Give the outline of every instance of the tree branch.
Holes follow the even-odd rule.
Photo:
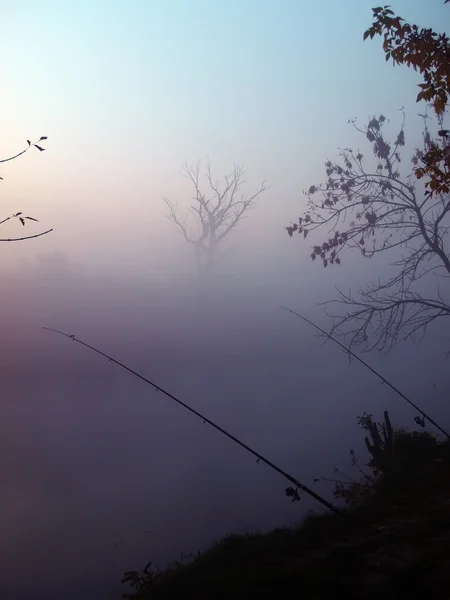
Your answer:
[[[376,169],[366,169],[362,154],[346,148],[340,152],[341,161],[334,163],[328,160],[325,164],[327,180],[319,186],[311,186],[306,193],[308,200],[307,209],[297,222],[286,228],[290,237],[296,231],[305,237],[326,228],[325,237],[312,248],[311,260],[321,259],[323,266],[341,264],[344,249],[358,250],[365,259],[386,252],[402,252],[391,264],[397,272],[385,281],[370,284],[359,291],[357,298],[339,292],[338,304],[345,304],[351,311],[343,315],[331,315],[335,322],[333,330],[349,337],[352,345],[368,345],[369,334],[375,339],[369,349],[376,347],[381,351],[390,350],[400,337],[411,338],[418,332],[424,332],[432,320],[450,314],[449,303],[438,299],[426,299],[413,289],[417,281],[442,269],[450,277],[450,254],[446,244],[449,232],[450,198],[448,194],[420,194],[408,177],[402,178],[398,166],[401,162],[400,148],[405,144],[404,119],[394,143],[388,141],[384,135],[385,116],[370,118],[367,128],[361,128],[350,121],[355,129],[364,134],[372,147],[373,154],[378,163]],[[421,115],[424,122],[423,137],[423,153],[432,143],[426,115]],[[416,149],[412,157],[413,166],[420,160],[422,151]]]
[[[10,238],[0,239],[0,242],[7,242],[22,241],[30,239],[39,237],[47,234],[54,230],[50,229],[46,231],[38,234],[27,236],[19,238]]]
[[[188,214],[182,221],[178,216],[176,206],[166,198],[163,198],[168,208],[168,217],[182,233],[185,239],[194,249],[198,267],[201,272],[209,271],[217,262],[220,255],[217,248],[238,224],[259,197],[268,188],[263,181],[260,187],[255,193],[248,197],[239,192],[245,183],[243,176],[245,172],[242,166],[235,165],[232,173],[224,176],[222,185],[213,178],[210,162],[207,163],[205,177],[211,192],[211,197],[203,190],[200,181],[200,161],[195,167],[189,166],[186,162],[183,166],[183,176],[189,180],[194,188],[193,205],[190,206],[190,213],[199,228],[198,236],[189,235],[187,228]]]
[[[32,143],[28,140],[27,139],[28,145],[25,149],[13,156],[5,159],[0,159],[0,163],[3,163],[11,161],[18,158],[19,157],[28,151],[31,147],[35,147],[39,149],[40,151],[44,151],[46,149],[41,146],[37,143],[45,140],[48,139],[47,136],[41,136],[37,142],[33,143]]]

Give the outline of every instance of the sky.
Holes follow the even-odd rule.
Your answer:
[[[355,117],[362,123],[375,113],[387,115],[395,132],[405,109],[407,147],[414,148],[420,138],[417,73],[385,63],[380,39],[363,42],[362,35],[372,20],[372,0],[306,2],[302,0],[173,0],[70,2],[20,0],[2,4],[1,66],[2,78],[0,156],[5,159],[45,135],[44,153],[32,148],[18,159],[0,165],[2,215],[20,211],[39,220],[23,227],[15,220],[2,225],[2,238],[54,228],[50,234],[30,241],[2,244],[1,417],[3,504],[0,520],[0,552],[8,557],[0,569],[5,597],[16,600],[29,597],[29,583],[18,577],[24,562],[33,558],[39,574],[32,584],[42,598],[120,598],[120,576],[125,569],[143,567],[149,559],[165,564],[232,531],[264,530],[298,521],[314,503],[291,504],[284,496],[284,482],[213,431],[163,400],[140,382],[80,347],[40,329],[43,325],[68,331],[124,361],[197,407],[311,485],[312,479],[347,464],[349,443],[362,446],[355,418],[363,412],[388,410],[405,425],[416,415],[332,345],[322,346],[311,329],[278,308],[283,303],[328,326],[320,302],[332,298],[336,284],[347,290],[385,271],[386,264],[349,255],[340,269],[320,269],[309,259],[309,246],[299,238],[289,239],[284,227],[305,209],[303,190],[322,179],[324,160],[337,157],[338,147],[366,145],[347,122]],[[218,179],[242,163],[246,169],[246,192],[251,193],[265,180],[270,187],[227,242],[227,254],[212,284],[199,283],[190,252],[166,214],[165,196],[187,211],[193,193],[181,170],[182,164],[209,160]],[[425,400],[430,411],[448,421],[448,366],[444,359],[449,337],[437,326],[419,347],[401,344],[389,358],[370,355],[370,360],[417,402]],[[441,31],[450,10],[439,0],[396,0],[392,9],[408,21]]]

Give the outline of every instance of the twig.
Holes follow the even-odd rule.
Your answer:
[[[21,241],[39,237],[47,234],[54,230],[50,229],[46,231],[38,234],[28,236],[19,238],[13,238],[5,239],[7,238],[1,239],[0,237],[0,242],[8,242]]]
[[[343,517],[345,515],[331,503],[300,482],[295,478],[280,468],[246,444],[206,417],[148,379],[132,369],[103,352],[84,342],[74,336],[49,327],[42,327],[42,329],[57,333],[75,341],[111,361],[153,387],[156,391],[160,391],[166,396],[202,420],[246,450],[257,458],[257,462],[261,461],[280,474],[297,487],[312,497],[330,510]]]
[[[15,155],[5,159],[0,159],[0,163],[4,163],[7,162],[14,160],[25,153],[32,147],[37,147],[41,152],[45,150],[45,149],[38,145],[38,143],[39,142],[44,141],[48,139],[47,136],[41,136],[38,141],[38,142],[32,143],[30,142],[32,141],[27,140],[28,144],[28,146],[23,150]]]

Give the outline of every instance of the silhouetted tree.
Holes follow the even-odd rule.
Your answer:
[[[296,230],[306,238],[311,230],[326,227],[327,237],[312,249],[311,259],[320,258],[325,268],[330,264],[340,264],[343,248],[357,248],[365,258],[395,249],[402,249],[400,257],[395,261],[396,273],[389,278],[363,287],[356,296],[340,292],[337,302],[345,307],[346,313],[334,314],[333,332],[350,336],[350,345],[362,344],[368,349],[389,350],[401,338],[424,332],[428,324],[439,317],[450,316],[450,301],[435,278],[429,288],[433,292],[425,296],[419,291],[418,280],[430,274],[439,275],[447,281],[450,276],[450,257],[448,243],[450,220],[450,133],[443,124],[450,93],[450,46],[448,36],[405,23],[386,6],[373,9],[374,23],[364,34],[364,39],[383,34],[386,60],[411,66],[423,75],[417,100],[429,101],[438,123],[432,136],[426,114],[420,115],[424,122],[422,149],[416,149],[412,157],[413,170],[405,176],[400,173],[400,150],[405,144],[404,121],[395,140],[388,142],[383,129],[387,119],[382,115],[371,118],[367,126],[361,129],[351,122],[370,142],[377,164],[375,168],[366,167],[362,154],[349,149],[341,151],[341,162],[325,162],[327,181],[319,186],[311,186],[308,191],[308,209],[297,222],[286,228],[291,237]]]
[[[39,143],[33,143],[29,140],[27,140],[27,147],[23,150],[15,155],[4,159],[0,159],[0,163],[5,163],[16,159],[27,152],[31,147],[35,147],[41,152],[45,150]],[[0,225],[1,225],[12,219],[18,219],[24,227],[27,220],[38,222],[37,219],[29,216],[25,216],[20,211],[9,216],[0,221]],[[42,236],[52,231],[52,229],[40,233],[17,238],[0,238],[0,242],[22,241]],[[38,141],[39,142],[47,140],[47,136],[41,136]],[[1,181],[4,177],[0,177]]]
[[[409,337],[420,331],[423,333],[429,323],[439,317],[450,316],[450,301],[442,295],[439,284],[433,278],[433,294],[425,296],[419,292],[417,281],[431,274],[441,275],[445,279],[450,277],[450,263],[448,234],[450,223],[450,197],[448,193],[425,194],[423,188],[412,173],[404,178],[400,173],[401,149],[405,144],[404,117],[400,131],[393,142],[388,142],[384,132],[386,118],[381,115],[371,118],[366,128],[359,128],[353,120],[352,125],[364,135],[371,145],[377,163],[375,168],[366,165],[362,153],[347,149],[340,151],[341,161],[325,163],[327,180],[323,185],[310,187],[306,194],[308,198],[307,209],[297,222],[286,228],[291,237],[296,231],[305,237],[315,229],[326,230],[325,238],[312,248],[311,260],[320,260],[324,267],[340,263],[344,248],[357,249],[364,258],[371,258],[380,253],[403,249],[393,264],[397,271],[389,278],[363,287],[356,296],[338,291],[339,297],[334,302],[345,306],[345,312],[331,315],[335,321],[331,331],[349,337],[349,346],[362,344],[368,349],[388,350],[402,337]],[[413,166],[417,165],[432,144],[427,115],[422,115],[424,124],[422,149],[416,149],[411,158]]]
[[[420,72],[423,77],[423,83],[419,84],[421,90],[417,97],[417,101],[425,100],[432,103],[433,109],[438,117],[442,117],[448,104],[450,93],[450,45],[448,36],[444,33],[438,34],[429,29],[420,28],[416,25],[410,25],[400,17],[395,16],[389,5],[372,9],[374,18],[373,24],[364,34],[364,39],[372,38],[376,35],[383,35],[384,39],[383,45],[386,61],[392,60],[394,64],[405,64]],[[449,131],[442,128],[438,133],[441,139],[432,141],[426,153],[422,158],[420,166],[416,166],[415,173],[418,178],[427,178],[425,185],[428,194],[450,193],[450,144]],[[450,0],[445,0],[446,5]]]
[[[232,173],[224,176],[223,184],[213,178],[209,163],[206,169],[207,191],[203,190],[200,180],[200,161],[195,167],[191,167],[187,163],[183,166],[184,176],[188,178],[194,188],[193,204],[189,211],[195,223],[194,231],[189,230],[188,219],[188,214],[181,220],[178,214],[178,207],[166,198],[164,200],[168,208],[168,218],[175,223],[189,245],[193,248],[197,267],[200,273],[207,273],[214,267],[219,257],[218,248],[225,238],[234,230],[257,199],[267,188],[264,182],[254,194],[247,196],[240,191],[245,183],[243,176],[245,172],[242,166],[235,166]]]

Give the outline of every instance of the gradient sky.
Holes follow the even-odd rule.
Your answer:
[[[21,148],[26,139],[48,135],[45,155],[37,151],[3,168],[2,190],[6,205],[35,212],[45,226],[54,226],[55,234],[34,247],[13,248],[13,260],[44,249],[63,251],[79,259],[111,269],[118,259],[126,262],[128,268],[148,268],[148,256],[172,233],[175,248],[178,238],[164,218],[163,194],[177,200],[189,188],[179,175],[181,162],[209,158],[219,177],[236,162],[245,164],[252,186],[265,179],[272,184],[248,233],[255,240],[261,225],[273,237],[304,201],[300,192],[321,174],[324,158],[335,155],[336,147],[351,144],[355,138],[346,119],[382,112],[396,121],[398,108],[405,105],[410,122],[414,123],[417,76],[410,70],[386,66],[379,40],[362,42],[362,33],[371,21],[372,0],[307,2],[299,1],[215,1],[51,2],[46,0],[3,4],[3,33],[0,42],[3,80],[1,122],[3,134],[0,147],[2,156]],[[406,18],[438,29],[447,15],[441,0],[404,0],[396,3],[395,10]]]
[[[29,584],[23,577],[23,565],[33,558],[36,574],[31,592],[43,598],[103,599],[120,596],[119,578],[125,569],[142,567],[150,559],[166,563],[229,532],[268,528],[297,522],[314,503],[290,504],[284,496],[284,482],[243,456],[242,452],[126,375],[81,348],[39,330],[42,325],[65,329],[128,363],[206,413],[310,484],[314,476],[331,475],[335,466],[347,468],[350,445],[362,447],[355,417],[365,411],[378,415],[388,407],[397,423],[410,427],[413,414],[334,347],[320,345],[312,332],[278,308],[284,303],[327,326],[322,310],[316,303],[333,297],[335,284],[348,290],[384,272],[384,259],[367,263],[357,256],[346,256],[340,269],[319,269],[309,258],[309,245],[300,239],[289,239],[283,227],[301,214],[305,201],[302,191],[322,179],[324,160],[337,157],[337,146],[368,146],[346,121],[356,116],[362,123],[375,112],[390,116],[395,134],[405,106],[407,148],[412,149],[421,135],[415,100],[419,78],[413,71],[385,64],[380,39],[362,42],[363,31],[371,24],[373,0],[298,0],[24,1],[2,2],[2,77],[0,157],[20,152],[26,140],[48,135],[45,153],[32,148],[20,159],[0,166],[0,194],[4,216],[20,210],[41,221],[24,229],[15,221],[2,226],[2,238],[54,228],[50,236],[2,246],[1,340],[0,471],[2,506],[0,513],[1,592],[10,600],[30,598]],[[227,257],[211,287],[200,287],[182,239],[165,217],[164,195],[188,208],[192,191],[181,175],[181,163],[209,157],[217,178],[243,162],[249,193],[264,180],[271,186],[229,241]],[[448,421],[448,364],[443,360],[449,341],[445,331],[435,326],[421,347],[401,344],[389,358],[370,355],[370,361],[417,402],[425,400],[431,414]],[[441,0],[395,0],[394,11],[410,22],[440,30],[450,11]]]

